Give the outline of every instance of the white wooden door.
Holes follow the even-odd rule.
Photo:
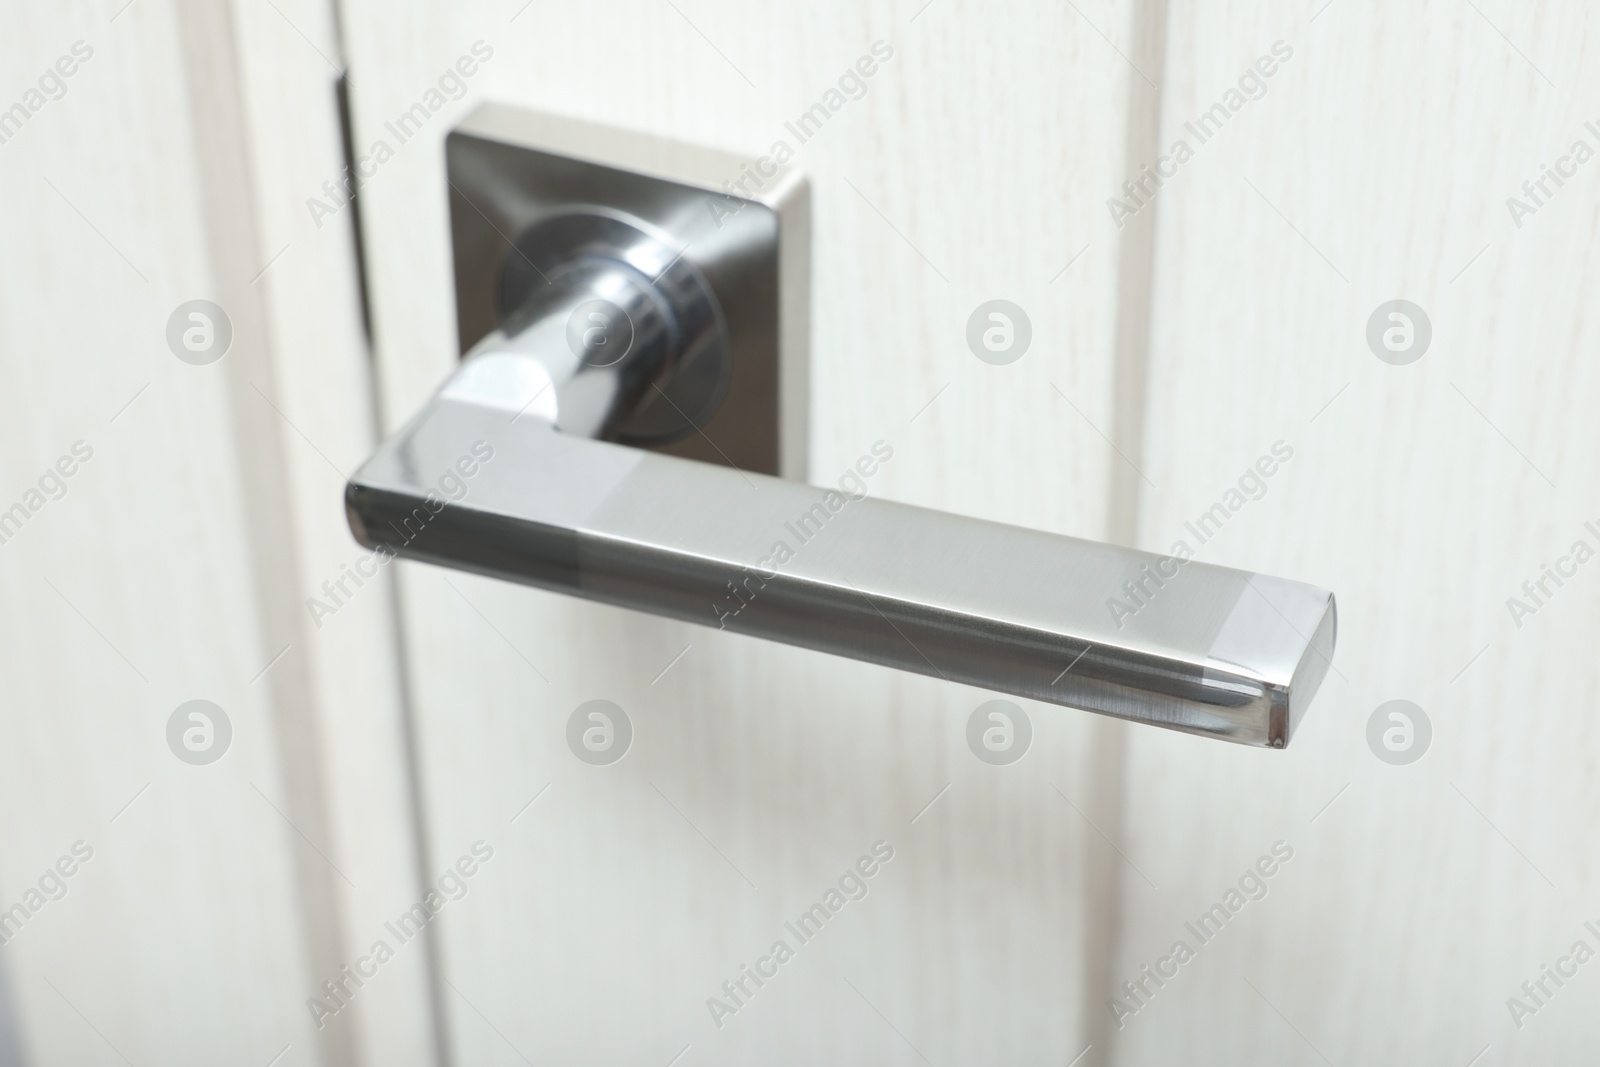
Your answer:
[[[869,1062],[1073,1060],[1105,1030],[1098,977],[1112,948],[1121,731],[1091,717],[1029,707],[1038,733],[1025,760],[1005,768],[980,763],[965,746],[965,720],[990,694],[427,567],[400,565],[401,590],[431,866],[441,870],[481,839],[495,848],[466,897],[440,915],[442,1010],[456,1062]],[[810,478],[829,483],[880,440],[894,450],[872,489],[884,496],[1102,540],[1132,527],[1124,454],[1138,448],[1138,361],[1118,361],[1143,328],[1118,294],[1144,283],[1150,235],[1126,243],[1103,227],[1097,205],[1154,119],[1155,94],[1095,27],[1151,68],[1160,58],[1135,5],[879,5],[423,3],[405,10],[363,0],[343,7],[358,152],[389,136],[385,124],[423,100],[464,55],[480,60],[466,87],[362,187],[383,419],[392,428],[408,417],[457,361],[441,138],[478,100],[493,99],[757,157],[784,138],[813,186]],[[632,751],[607,768],[581,763],[564,740],[568,715],[591,698],[617,702],[635,725]],[[963,338],[973,308],[997,297],[1025,307],[1034,336],[1025,359],[1000,367],[977,360]],[[802,946],[786,929],[879,842],[894,856],[816,939]],[[841,106],[803,146],[784,125],[832,92]],[[784,939],[797,954],[760,988],[743,975]],[[869,80],[852,73],[859,57],[882,60]]]
[[[374,425],[350,230],[317,230],[302,203],[341,163],[334,75],[272,4],[123,0],[7,7],[0,43],[0,615],[0,996],[0,1063],[338,1064],[418,1061],[432,1044],[424,952],[401,956],[331,1025],[317,1028],[306,1003],[368,950],[375,930],[419,895],[389,590],[371,588],[320,627],[304,603],[357,556],[338,507],[343,477],[372,446]],[[307,3],[291,13],[308,35],[328,37],[329,10]],[[193,699],[215,705],[204,722],[181,717],[174,747],[168,721]],[[174,314],[194,299],[220,307],[204,321]]]
[[[613,4],[432,5],[397,20],[373,3],[346,6],[360,129],[371,135],[475,39],[497,50],[470,93],[756,155],[878,39],[895,56],[801,153],[816,201],[810,474],[821,481],[879,436],[898,449],[880,492],[895,498],[1168,551],[1195,516],[1224,501],[1228,525],[1197,548],[1204,559],[1303,578],[1335,589],[1345,610],[1337,667],[1294,750],[1269,755],[1035,707],[1039,753],[999,774],[962,750],[961,722],[983,695],[436,572],[408,570],[406,593],[430,838],[439,857],[501,822],[516,847],[479,905],[444,930],[450,1042],[464,1057],[569,1056],[833,1056],[1001,1062],[1027,1055],[1092,1062],[1362,1062],[1393,1055],[1429,1062],[1548,1062],[1586,1046],[1593,990],[1540,994],[1536,1017],[1508,1002],[1581,939],[1590,878],[1594,594],[1576,577],[1519,629],[1505,602],[1586,533],[1594,488],[1584,412],[1597,396],[1582,328],[1595,179],[1567,157],[1584,127],[1586,21],[1580,5],[1166,4]],[[436,139],[370,187],[379,354],[388,424],[406,415],[450,364],[444,211]],[[896,843],[890,873],[816,952],[717,1029],[702,1006],[849,857],[878,837]],[[563,752],[559,727],[573,705],[600,695],[624,704],[640,723],[637,753],[600,775]],[[1004,369],[975,361],[961,340],[966,314],[993,296],[1022,304],[1036,331],[1028,357]],[[1401,720],[1369,721],[1389,699],[1412,700],[1433,724],[1430,753],[1409,766],[1381,738]],[[1401,299],[1421,307],[1432,333],[1421,359],[1406,365],[1407,329],[1380,307]],[[1546,161],[1563,169],[1530,217],[1506,206]],[[1237,897],[1240,917],[1202,943],[1183,924]],[[1178,972],[1157,986],[1145,965]]]
[[[0,47],[0,1033],[0,1063],[346,1064],[583,1062],[1560,1063],[1592,1059],[1600,946],[1594,850],[1600,490],[1589,413],[1600,397],[1589,311],[1600,139],[1587,10],[1577,2],[1034,3],[444,0],[84,0],[10,12]],[[826,483],[880,440],[894,450],[870,490],[890,498],[1164,552],[1184,538],[1202,559],[1324,584],[1343,608],[1335,668],[1289,751],[1248,750],[1024,702],[1035,732],[1025,759],[992,767],[967,750],[966,719],[990,694],[405,562],[377,568],[349,537],[340,499],[344,476],[448,374],[456,359],[442,137],[481,100],[495,100],[758,157],[786,138],[813,190],[808,477]],[[367,177],[358,202],[371,333],[367,337],[335,82],[345,72],[357,158],[420,103],[429,117]],[[568,715],[597,697],[626,708],[636,733],[619,763],[589,766],[566,746]],[[1023,307],[1033,334],[1022,359],[996,367],[968,349],[967,318],[992,298]],[[180,706],[199,698],[224,709],[232,735],[214,763],[185,746]],[[232,343],[214,362],[182,341],[194,299],[221,307]],[[814,937],[789,928],[833,889],[850,898]],[[831,117],[801,146],[784,125],[820,102]],[[1189,525],[1219,507],[1228,517],[1199,544]],[[867,54],[881,59],[871,78],[844,77]]]
[[[1600,570],[1573,560],[1577,540],[1599,549],[1594,408],[1600,397],[1595,351],[1596,134],[1591,10],[1579,3],[1338,3],[1171,5],[1160,144],[1171,144],[1280,39],[1294,52],[1252,100],[1159,192],[1145,449],[1149,490],[1139,520],[1140,543],[1165,546],[1281,438],[1295,456],[1200,554],[1211,561],[1298,576],[1338,592],[1339,653],[1304,732],[1278,760],[1147,731],[1129,731],[1124,848],[1165,890],[1134,884],[1122,901],[1110,989],[1138,975],[1280,838],[1295,852],[1256,902],[1113,1036],[1118,1062],[1305,1063],[1539,1064],[1589,1062],[1596,1037],[1600,974],[1570,958],[1576,941],[1600,951],[1596,910],[1596,640],[1600,630]],[[1381,704],[1410,700],[1431,722],[1431,745],[1411,764],[1384,763],[1368,743],[1368,723]],[[1388,363],[1368,344],[1368,320],[1392,300],[1412,301],[1431,323],[1431,342],[1414,362]],[[1402,349],[1406,325],[1380,317]],[[1544,577],[1546,565],[1574,573],[1560,585]],[[1577,970],[1557,985],[1540,968]],[[1545,165],[1562,168],[1565,185],[1543,178]]]

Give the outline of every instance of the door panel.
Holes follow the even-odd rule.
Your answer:
[[[965,749],[965,720],[987,694],[434,569],[400,565],[432,866],[443,868],[481,838],[496,850],[467,897],[439,918],[449,1038],[460,1062],[509,1063],[541,1055],[599,1061],[692,1054],[701,1060],[944,1057],[998,1062],[1046,1049],[1067,1062],[1094,1040],[1106,922],[1122,864],[1098,829],[1115,834],[1118,761],[1105,723],[1029,704],[1038,750],[1013,767],[988,767]],[[1111,537],[1127,461],[1139,434],[1116,354],[1132,343],[1118,296],[1121,271],[1139,272],[1149,235],[1129,244],[1094,219],[1110,183],[1154,98],[1096,27],[1137,56],[1151,46],[1129,6],[1001,13],[949,2],[865,12],[847,3],[788,10],[739,4],[425,5],[399,21],[369,2],[346,5],[358,145],[370,145],[478,40],[492,49],[461,99],[440,112],[363,187],[385,422],[392,428],[409,415],[456,361],[441,137],[477,98],[494,99],[757,157],[785,138],[813,186],[810,480],[828,484],[879,440],[894,450],[871,493],[1082,536]],[[868,893],[733,1016],[715,1019],[706,1002],[759,956],[878,840],[895,850]],[[980,362],[964,344],[966,320],[979,303],[999,296],[1024,306],[1034,329],[1028,357],[1006,367]],[[598,697],[619,703],[634,723],[633,749],[610,767],[586,766],[566,747],[566,720],[579,704]],[[877,40],[894,55],[803,147],[783,124],[816,103]]]
[[[1582,573],[1518,628],[1506,601],[1587,532],[1597,485],[1588,411],[1600,395],[1593,351],[1594,174],[1584,172],[1517,228],[1505,200],[1586,132],[1591,36],[1581,5],[1332,5],[1325,12],[1239,3],[1173,6],[1161,140],[1171,144],[1277,39],[1294,49],[1262,98],[1247,105],[1159,194],[1147,447],[1151,480],[1140,522],[1141,546],[1161,550],[1186,537],[1204,560],[1295,575],[1339,592],[1340,652],[1301,737],[1276,760],[1149,731],[1129,731],[1126,848],[1168,891],[1134,885],[1124,901],[1112,990],[1160,955],[1278,839],[1295,850],[1267,888],[1112,1037],[1115,1062],[1466,1063],[1489,1047],[1482,1063],[1582,1062],[1596,1034],[1591,992],[1574,982],[1518,1028],[1506,1003],[1586,932],[1592,888],[1596,597]],[[1368,349],[1367,320],[1381,301],[1412,300],[1431,318],[1432,344],[1417,363],[1391,366]],[[1432,747],[1412,765],[1386,765],[1368,748],[1368,720],[1382,702],[1413,700],[1432,721]],[[1280,439],[1294,454],[1203,547],[1188,528]]]
[[[1600,546],[1589,410],[1600,392],[1586,312],[1595,217],[1589,26],[1582,5],[1311,3],[981,5],[963,0],[783,8],[715,0],[633,3],[120,0],[15,11],[0,51],[0,143],[0,427],[0,730],[0,993],[0,1062],[411,1063],[850,1061],[1579,1063],[1596,1035],[1584,970],[1555,984],[1542,970],[1591,937],[1596,602],[1586,554]],[[406,562],[376,568],[350,537],[340,498],[347,474],[447,376],[457,357],[442,142],[452,124],[487,99],[722,149],[753,161],[784,140],[810,183],[813,221],[805,475],[827,485],[877,445],[894,450],[868,487],[886,498],[1296,577],[1339,593],[1343,641],[1322,693],[1288,752],[1266,754],[1026,702],[1035,736],[1021,762],[994,767],[968,750],[968,717],[992,694]],[[235,334],[226,357],[196,366],[168,347],[173,309],[197,297],[223,306]],[[234,732],[224,759],[187,764],[168,741],[173,710],[196,697],[224,707]],[[996,366],[967,345],[969,317],[993,298],[1022,306],[1033,336],[1022,359]],[[594,766],[569,741],[569,717],[593,698],[625,708],[634,736],[620,761]],[[346,205],[336,78],[346,68],[360,201]],[[1395,698],[1421,707],[1432,732],[1419,759],[1416,725],[1378,712]],[[56,84],[38,80],[81,40],[93,51]],[[840,81],[879,42],[892,51],[870,78]],[[813,937],[790,928],[830,898],[841,903]],[[62,895],[42,876],[83,841]],[[760,985],[745,974],[783,940],[788,954]],[[803,143],[791,125],[819,103],[829,115]]]
[[[319,628],[305,601],[356,556],[337,504],[344,474],[372,445],[374,423],[349,229],[318,233],[302,202],[340,163],[332,73],[270,6],[139,2],[12,10],[3,42],[6,101],[22,100],[1,144],[0,420],[0,498],[28,509],[0,546],[0,676],[6,680],[0,772],[0,908],[26,907],[0,952],[18,1052],[26,1063],[332,1063],[425,1061],[430,1043],[424,961],[415,952],[321,1032],[306,1005],[322,983],[367,950],[371,930],[419,896],[388,593],[380,585]],[[232,324],[232,344],[219,360],[198,366],[169,350],[168,317],[197,297],[219,304]],[[222,707],[233,736],[217,762],[191,766],[169,749],[168,721],[180,704],[199,698]],[[332,28],[326,9],[309,3],[291,13],[319,37]],[[63,55],[76,57],[71,76],[40,82]],[[65,891],[43,878],[66,855]],[[64,454],[72,475],[40,485]]]

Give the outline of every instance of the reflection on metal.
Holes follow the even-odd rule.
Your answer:
[[[552,193],[546,170],[526,167],[530,147],[494,139],[542,122],[496,108],[451,137],[452,183],[535,205],[498,241],[499,275],[483,273],[486,237],[455,232],[463,340],[476,343],[455,375],[350,481],[346,496],[352,529],[361,543],[413,558],[1038,700],[1253,745],[1285,746],[1329,667],[1336,611],[1331,593],[1299,583],[1155,555],[868,498],[864,482],[894,451],[880,441],[840,489],[824,489],[772,476],[793,470],[777,423],[787,409],[775,358],[797,338],[790,282],[803,285],[805,258],[784,242],[803,239],[805,185],[779,178],[774,198],[727,214],[727,201],[707,175],[698,189],[651,164],[629,173],[605,166],[534,152],[563,176]],[[715,463],[659,451],[673,439],[710,446]],[[1107,611],[1132,588],[1143,605],[1135,615]],[[486,211],[472,203],[452,203],[455,221]],[[752,223],[741,234],[715,235],[728,218]],[[758,289],[762,315],[738,303]],[[578,183],[563,169],[607,172]]]

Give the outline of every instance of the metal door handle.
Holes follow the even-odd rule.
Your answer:
[[[518,241],[504,282],[519,296],[501,327],[480,342],[432,399],[350,479],[345,496],[352,531],[366,547],[616,605],[1034,699],[1252,745],[1283,747],[1330,666],[1336,627],[1334,597],[1310,585],[879,500],[854,491],[891,446],[868,450],[847,492],[644,450],[619,441],[701,424],[692,397],[714,408],[728,340],[717,299],[695,266],[639,223],[614,214],[582,212],[551,216]],[[1108,599],[1130,600],[1141,606],[1131,615],[1108,611]]]

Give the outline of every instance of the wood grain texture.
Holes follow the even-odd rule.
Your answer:
[[[1518,227],[1504,202],[1598,124],[1586,14],[1579,4],[1082,4],[1051,11],[956,2],[782,9],[740,3],[346,5],[341,36],[321,0],[216,7],[145,1],[17,13],[2,48],[23,87],[80,37],[96,55],[0,152],[5,256],[0,256],[0,506],[9,506],[78,438],[96,455],[0,552],[1,906],[80,837],[96,855],[0,953],[22,1049],[31,1062],[196,1062],[399,1063],[561,1060],[1012,1062],[1025,1057],[1094,1063],[1582,1062],[1596,1036],[1588,966],[1517,1028],[1505,1006],[1594,921],[1596,575],[1587,565],[1518,627],[1505,602],[1600,521],[1589,413],[1600,393],[1587,310],[1600,162],[1586,164]],[[1029,704],[1037,749],[1008,769],[974,761],[962,734],[982,693],[427,568],[399,565],[316,624],[304,602],[355,562],[338,491],[377,433],[407,417],[454,364],[441,136],[477,99],[494,98],[758,156],[878,38],[896,55],[799,155],[815,191],[810,472],[825,483],[881,438],[896,450],[871,489],[891,498],[1163,551],[1280,439],[1295,453],[1199,555],[1329,586],[1343,609],[1337,668],[1290,751],[1257,753]],[[350,59],[358,154],[479,38],[496,56],[365,188],[382,419],[373,418],[346,214],[317,223],[305,204],[340,167],[331,76]],[[495,850],[421,941],[410,943],[324,1032],[313,1031],[304,1000],[481,839]],[[704,1006],[879,838],[896,850],[869,888],[719,1030]],[[1294,53],[1123,229],[1104,204],[1281,39]],[[1119,1028],[1105,1008],[1280,840],[1294,849],[1248,906]],[[226,303],[240,333],[227,360],[201,369],[174,361],[161,337],[171,307],[198,295]],[[610,768],[583,766],[564,747],[566,716],[594,696],[618,701],[634,718],[634,750]],[[161,736],[172,707],[201,695],[229,709],[235,748],[213,768],[178,764]],[[962,338],[972,307],[998,295],[1028,310],[1034,347],[1007,368],[978,362]],[[1434,746],[1419,764],[1387,767],[1367,749],[1367,716],[1395,696],[1428,710]],[[1433,344],[1414,366],[1386,366],[1366,349],[1367,316],[1396,296],[1428,310]],[[419,780],[410,780],[403,691],[414,701]],[[419,855],[409,818],[419,806],[429,844]]]
[[[341,181],[342,156],[332,63],[341,60],[334,12],[323,0],[276,5],[234,4],[234,39],[261,247],[256,287],[261,289],[272,359],[249,400],[278,426],[288,505],[279,533],[292,547],[290,654],[304,659],[307,765],[315,761],[323,798],[321,851],[342,876],[328,879],[328,907],[336,918],[327,967],[315,974],[315,986],[391,939],[384,926],[422,899],[432,873],[423,870],[415,820],[416,799],[398,665],[395,592],[389,574],[359,582],[369,555],[351,538],[343,508],[343,476],[365,459],[377,434],[369,348],[362,333],[350,211],[322,218],[308,208],[312,197],[327,200],[324,183]],[[431,1017],[431,945],[419,940],[402,948],[326,1027],[315,1032],[313,1047],[331,1062],[432,1063],[438,1047]],[[312,614],[312,599],[338,608],[336,614]]]
[[[859,1060],[1011,1062],[1024,1055],[1072,1060],[1095,1038],[1107,915],[1121,859],[1091,823],[1115,828],[1115,763],[1100,721],[1031,704],[1037,751],[1004,770],[979,763],[964,746],[965,719],[986,694],[427,568],[402,565],[410,685],[415,692],[432,863],[440,867],[481,837],[497,850],[467,898],[440,917],[448,1022],[457,1062],[670,1060],[688,1045],[695,1062]],[[1101,206],[1128,153],[1131,68],[1148,38],[1127,5],[1000,9],[969,3],[775,6],[695,3],[528,4],[346,5],[358,144],[370,144],[478,39],[496,50],[469,87],[365,187],[384,422],[406,420],[455,362],[441,137],[476,100],[491,98],[758,156],[853,63],[881,38],[895,56],[801,151],[798,162],[813,183],[811,479],[827,483],[880,438],[896,450],[871,490],[892,498],[1088,537],[1110,536],[1115,485],[1127,470],[1110,441],[1129,432],[1118,406],[1119,280],[1125,248]],[[878,838],[897,852],[870,890],[719,1031],[705,1005]],[[633,717],[636,746],[620,764],[592,769],[565,750],[564,723],[582,700],[614,699]],[[980,363],[964,344],[967,316],[994,296],[1019,302],[1033,321],[1033,348],[1010,367]]]
[[[1581,570],[1538,615],[1515,627],[1505,602],[1580,537],[1596,509],[1594,267],[1596,168],[1592,162],[1517,229],[1504,201],[1581,136],[1595,148],[1592,20],[1580,4],[1377,5],[1340,0],[1318,15],[1319,5],[1175,4],[1168,32],[1163,124],[1170,142],[1280,38],[1294,48],[1262,99],[1247,104],[1160,193],[1146,454],[1153,483],[1144,501],[1140,545],[1163,551],[1277,439],[1295,455],[1200,553],[1202,559],[1314,581],[1337,592],[1341,621],[1335,670],[1288,752],[1257,754],[1150,731],[1128,730],[1127,851],[1165,887],[1159,894],[1132,885],[1118,935],[1117,984],[1156,959],[1279,838],[1295,848],[1262,902],[1250,905],[1113,1037],[1115,1063],[1469,1063],[1587,1062],[1596,1036],[1594,975],[1583,971],[1518,1030],[1505,1002],[1581,937],[1594,909],[1597,736],[1593,718],[1599,574]],[[1388,767],[1367,750],[1367,717],[1392,697],[1416,701],[1433,722],[1433,747],[1418,764]],[[1432,319],[1432,347],[1410,367],[1383,364],[1366,347],[1366,319],[1382,300],[1416,301]]]
[[[96,856],[0,953],[22,1049],[31,1062],[196,1062],[379,1063],[570,1061],[1071,1061],[1086,1063],[1582,1062],[1597,1035],[1587,965],[1518,1029],[1505,1001],[1588,932],[1594,889],[1596,570],[1586,565],[1518,627],[1505,602],[1600,521],[1589,412],[1600,395],[1588,309],[1600,163],[1588,162],[1516,226],[1504,202],[1600,120],[1581,5],[1182,4],[771,6],[704,0],[593,5],[347,3],[341,36],[323,2],[139,3],[17,12],[4,41],[7,103],[80,37],[95,57],[0,150],[0,347],[0,508],[81,438],[96,454],[0,551],[1,907],[80,837]],[[984,693],[409,564],[369,582],[321,621],[305,605],[358,558],[338,502],[343,476],[449,372],[455,357],[441,137],[476,100],[492,98],[759,156],[878,39],[895,55],[799,154],[815,191],[809,470],[826,483],[880,439],[895,449],[873,493],[1010,522],[1165,551],[1278,440],[1295,452],[1199,555],[1329,586],[1343,609],[1337,668],[1289,752],[1257,753],[1029,704],[1037,750],[1007,769],[973,760],[963,727]],[[349,58],[358,155],[480,38],[496,55],[364,189],[382,417],[373,416],[346,213],[317,221],[306,204],[340,168],[331,77]],[[319,1033],[304,1001],[480,840],[495,850],[436,921]],[[869,888],[719,1030],[704,1006],[879,838],[896,850]],[[1105,205],[1281,39],[1294,53],[1123,229]],[[1248,906],[1119,1028],[1105,1008],[1280,840],[1294,849]],[[223,301],[236,321],[235,351],[212,368],[179,364],[161,338],[171,308],[198,295]],[[612,768],[581,765],[564,746],[566,716],[594,696],[618,701],[634,718],[634,750]],[[209,769],[174,761],[161,734],[172,707],[201,695],[229,710],[235,748]],[[1026,308],[1035,340],[1021,362],[994,368],[965,349],[966,317],[993,296]],[[1387,767],[1367,749],[1367,716],[1395,696],[1428,710],[1434,746],[1419,764]],[[1379,363],[1364,339],[1372,308],[1401,296],[1428,310],[1433,344],[1412,367]]]
[[[6,204],[0,331],[5,441],[0,470],[7,507],[79,438],[95,455],[0,551],[0,676],[5,678],[0,897],[8,908],[78,838],[95,850],[60,900],[39,911],[1,953],[27,1063],[255,1061],[286,1064],[426,1061],[428,1030],[420,960],[398,960],[330,1033],[317,1034],[305,1003],[320,981],[367,950],[369,929],[418,896],[389,613],[380,588],[318,632],[303,600],[355,553],[342,520],[340,473],[371,447],[373,423],[348,230],[317,237],[302,200],[340,165],[331,72],[298,62],[307,42],[271,9],[142,1],[18,11],[4,42],[7,93],[20,92],[79,39],[94,55],[0,150],[0,183]],[[198,296],[224,304],[236,333],[222,361],[199,368],[175,360],[163,336],[173,308]],[[167,716],[196,696],[221,704],[233,722],[233,745],[219,764],[188,767],[166,749]],[[326,9],[309,3],[291,12],[314,32],[327,33]]]

